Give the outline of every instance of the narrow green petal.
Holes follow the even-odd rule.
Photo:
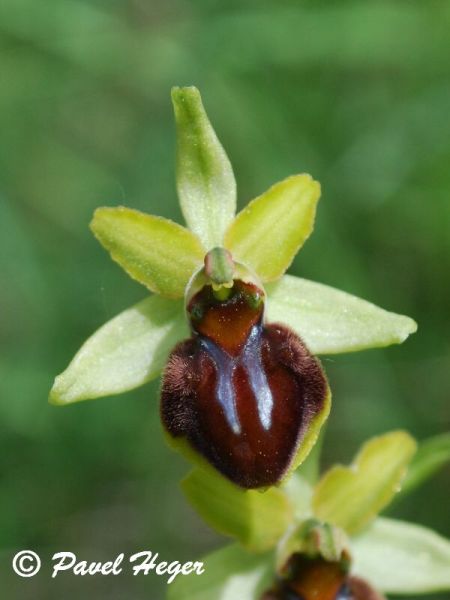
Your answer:
[[[416,442],[407,432],[395,431],[372,439],[365,443],[352,464],[348,467],[337,465],[333,467],[324,475],[315,488],[312,502],[315,515],[322,520],[341,527],[351,534],[358,532],[370,522],[391,500],[398,490],[409,463],[416,449]]]
[[[413,459],[409,467],[404,481],[402,485],[401,495],[408,493],[413,489],[420,485],[447,463],[450,461],[450,433],[446,433],[440,435],[434,436],[419,443],[418,450]]]
[[[391,519],[378,518],[366,532],[354,539],[352,544],[354,559],[353,571],[357,575],[372,582],[380,591],[392,594],[416,594],[450,590],[450,542],[433,531],[417,525]]]
[[[293,518],[293,508],[285,492],[277,488],[271,488],[264,492],[253,490],[244,490],[233,484],[211,469],[201,469],[197,468],[190,473],[182,483],[182,488],[190,503],[208,524],[222,534],[237,538],[247,549],[257,552],[265,551],[275,546],[286,530]]]
[[[288,268],[299,249],[312,232],[317,202],[320,196],[320,185],[308,175],[303,174],[290,177],[276,184],[263,194],[252,201],[238,214],[225,235],[225,247],[230,250],[234,259],[243,263],[252,269],[264,281],[272,281],[280,277]]]
[[[194,87],[175,88],[171,89],[177,129],[177,188],[182,211],[188,226],[200,239],[207,250],[217,246],[222,246],[224,233],[234,216],[236,208],[236,184],[230,162],[210,123],[202,103],[199,91]]]
[[[288,325],[304,340],[310,351],[316,354],[330,354],[357,351],[369,348],[380,347],[402,342],[417,329],[416,323],[408,317],[386,311],[366,301],[331,287],[293,276],[286,275],[280,281],[265,287],[268,295],[266,317],[269,322],[279,322]]]
[[[96,331],[83,345],[65,371],[56,378],[50,394],[50,401],[55,404],[62,405],[103,396],[121,393],[139,386],[159,375],[173,346],[181,339],[188,336],[188,332],[181,301],[172,301],[156,296],[152,296],[119,314]]]
[[[96,210],[90,227],[98,240],[110,253],[112,258],[133,278],[148,287],[151,291],[170,298],[182,297],[186,286],[192,274],[201,265],[205,253],[197,237],[185,228],[169,220],[123,207],[112,208],[104,207]]]
[[[201,559],[204,564],[204,573],[200,575],[192,574],[185,576],[179,575],[174,582],[169,585],[167,593],[168,600],[260,600],[262,594],[271,584],[274,576],[272,563],[273,559],[272,555],[261,555],[249,553],[236,544],[225,547],[207,555]]]

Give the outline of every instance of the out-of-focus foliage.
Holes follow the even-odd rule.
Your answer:
[[[0,563],[6,565],[16,550],[32,547],[42,555],[44,571],[32,580],[19,580],[7,567],[0,570],[0,586],[13,598],[153,598],[163,598],[165,582],[157,577],[49,578],[49,556],[67,548],[87,560],[108,560],[121,552],[158,551],[162,560],[194,560],[218,542],[186,505],[176,484],[187,466],[164,446],[158,415],[157,382],[124,396],[59,409],[46,404],[53,376],[62,370],[85,338],[99,325],[145,295],[142,287],[128,279],[107,257],[87,229],[96,206],[123,204],[182,222],[175,194],[175,138],[169,87],[196,84],[237,176],[239,207],[291,173],[308,172],[323,184],[315,231],[290,269],[294,274],[333,285],[418,320],[420,330],[403,346],[323,360],[334,392],[334,405],[325,442],[325,460],[347,462],[364,439],[388,429],[405,428],[420,439],[449,429],[448,274],[450,270],[450,154],[449,1],[336,2],[179,0],[4,0],[0,4],[0,275],[0,426],[1,430]],[[450,526],[445,495],[448,471],[395,505],[395,515],[429,526],[448,536]]]

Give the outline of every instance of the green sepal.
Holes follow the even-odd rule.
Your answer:
[[[137,387],[158,376],[166,363],[168,355],[177,342],[188,336],[182,301],[170,300],[156,296],[151,296],[119,314],[101,327],[84,343],[65,371],[56,377],[49,399],[53,404],[64,405],[75,402],[124,392]]]
[[[395,431],[371,439],[363,445],[350,467],[335,465],[324,475],[315,488],[312,502],[314,514],[323,521],[337,525],[350,534],[354,534],[363,529],[388,504],[399,489],[407,467],[416,449],[416,441],[405,431]]]
[[[177,187],[180,205],[188,227],[198,236],[207,251],[216,246],[222,246],[224,233],[234,216],[236,208],[236,183],[230,162],[211,125],[202,103],[199,91],[194,87],[176,87],[171,90],[177,129]]]
[[[320,185],[307,174],[292,176],[275,184],[267,191],[250,202],[235,218],[225,235],[225,247],[230,250],[234,258],[251,268],[264,282],[277,280],[288,268],[297,252],[312,232],[315,215],[316,205],[320,196]]]
[[[260,600],[262,593],[271,585],[273,577],[273,554],[269,553],[265,555],[250,553],[237,544],[233,544],[211,553],[201,559],[204,564],[204,573],[200,575],[192,574],[185,576],[180,576],[168,587],[167,600]]]
[[[437,472],[441,468],[450,461],[450,433],[444,433],[430,438],[420,442],[416,453],[411,462],[402,485],[401,496],[413,490]]]
[[[280,281],[266,286],[267,297],[266,316],[267,321],[284,323],[293,329],[303,340],[313,354],[330,354],[356,351],[370,348],[381,347],[396,343],[401,343],[418,328],[416,323],[408,317],[386,311],[362,299],[331,287],[293,276],[285,275]]]
[[[353,573],[371,582],[378,589],[386,593],[411,595],[450,590],[450,540],[444,538],[433,531],[421,526],[392,519],[378,518],[372,524],[368,530],[352,540],[352,549],[354,556]]]
[[[253,490],[244,490],[230,482],[211,468],[195,468],[182,482],[182,489],[190,503],[206,522],[220,533],[236,538],[244,547],[255,552],[262,552],[274,547],[285,532],[293,518],[293,508],[286,494],[283,490],[273,487],[264,492]]]
[[[201,266],[205,252],[198,238],[190,231],[178,224],[166,219],[123,207],[110,208],[104,207],[96,210],[90,226],[97,239],[109,252],[114,260],[134,279],[146,286],[149,290],[169,298],[181,298],[192,274]]]

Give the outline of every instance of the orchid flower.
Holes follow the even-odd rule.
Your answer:
[[[93,233],[114,259],[131,277],[145,286],[153,294],[106,323],[86,341],[65,371],[56,378],[49,399],[59,405],[125,392],[164,374],[161,395],[161,416],[169,443],[200,465],[210,465],[241,488],[266,488],[282,482],[301,464],[310,451],[329,412],[331,396],[326,377],[316,355],[346,352],[403,342],[417,327],[412,319],[383,310],[366,301],[319,283],[284,274],[295,256],[312,231],[321,187],[307,174],[297,174],[277,183],[236,214],[236,184],[230,163],[208,119],[197,88],[174,88],[172,93],[177,129],[177,189],[187,228],[169,220],[124,207],[96,209],[91,225]]]

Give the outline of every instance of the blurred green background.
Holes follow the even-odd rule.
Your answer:
[[[146,292],[114,265],[87,229],[96,206],[123,204],[181,221],[174,184],[175,135],[169,94],[171,85],[198,85],[212,121],[234,165],[241,205],[287,175],[305,170],[321,181],[323,190],[315,233],[297,258],[290,272],[344,289],[418,321],[420,331],[402,346],[323,359],[335,394],[325,448],[325,462],[348,460],[365,437],[402,426],[421,439],[447,430],[449,423],[450,124],[449,31],[450,2],[428,0],[377,2],[340,1],[236,0],[2,0],[0,7],[0,259],[1,263],[0,456],[0,590],[14,599],[163,599],[164,581],[159,577],[49,578],[50,558],[55,551],[69,550],[86,560],[109,560],[121,552],[158,551],[163,560],[191,560],[222,543],[189,509],[176,485],[188,466],[164,445],[158,415],[158,382],[122,396],[57,409],[46,404],[53,377],[63,369],[86,337],[111,316],[144,297]],[[394,514],[450,534],[447,470],[395,507]],[[9,564],[15,551],[30,547],[40,552],[45,567],[33,580],[13,576]]]

